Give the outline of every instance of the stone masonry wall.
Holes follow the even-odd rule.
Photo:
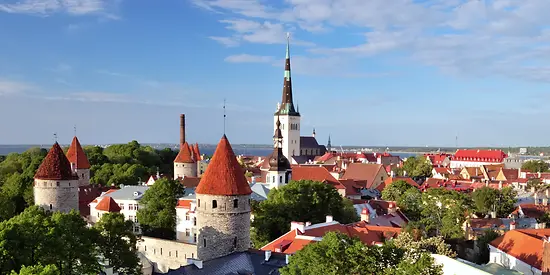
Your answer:
[[[153,263],[155,273],[156,272],[165,273],[170,269],[176,269],[187,264],[186,258],[197,258],[197,249],[196,245],[174,240],[167,240],[143,236],[137,243],[137,247],[138,251],[144,254],[147,259]]]
[[[90,185],[90,170],[88,169],[76,169],[76,174],[78,175],[79,179],[79,186],[86,186]]]
[[[195,163],[174,163],[174,179],[176,179],[179,177],[183,178],[184,177],[197,177],[197,164]]]
[[[197,194],[197,228],[199,232],[197,240],[198,259],[205,261],[227,255],[237,251],[247,251],[250,247],[250,195],[238,196],[220,196]],[[234,200],[236,199],[238,203],[237,208],[234,208]],[[216,201],[217,207],[213,209],[213,201]]]
[[[74,209],[78,211],[79,207],[78,202],[78,196],[79,192],[77,180],[43,180],[35,179],[34,186],[34,197],[35,205],[39,205],[46,210],[63,212],[67,213]]]

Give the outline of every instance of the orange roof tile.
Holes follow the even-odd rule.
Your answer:
[[[325,182],[335,186],[341,185],[339,181],[331,175],[329,171],[325,167],[317,166],[293,166],[292,169],[292,180],[310,180],[314,181]],[[341,186],[344,188],[346,187]]]
[[[196,156],[196,160],[200,160],[201,156],[201,153],[200,152],[198,143],[195,143],[194,148],[193,147]]]
[[[49,151],[47,155],[42,162],[38,169],[34,177],[35,179],[50,180],[73,180],[77,178],[77,177],[73,175],[70,163],[59,144],[56,142]]]
[[[386,186],[390,185],[390,184],[400,180],[404,181],[410,185],[416,187],[416,188],[420,188],[420,187],[412,178],[408,177],[388,177],[384,182]]]
[[[106,196],[96,205],[95,209],[97,210],[111,212],[120,212],[121,208],[120,207],[111,196]]]
[[[383,165],[379,164],[352,163],[348,165],[348,166],[342,178],[345,179],[366,180],[368,184],[367,189],[375,182],[375,178],[381,169],[385,172]]]
[[[550,236],[550,229],[521,229],[519,230],[512,230],[505,233],[504,235],[497,238],[490,243],[494,247],[540,270],[541,269],[543,248],[543,242],[542,238],[545,237]]]
[[[191,200],[183,200],[179,199],[177,203],[176,208],[185,208],[189,209],[191,206]]]
[[[179,152],[174,161],[176,163],[194,163],[194,162],[190,148],[187,142],[185,142],[181,147]]]
[[[90,164],[86,155],[77,137],[75,136],[73,139],[71,144],[68,150],[66,155],[70,162],[70,163],[75,164],[77,169],[88,169],[90,168]]]
[[[225,134],[220,141],[208,166],[200,182],[195,191],[198,194],[221,195],[248,195],[252,193],[252,190],[246,180],[243,169],[239,164],[230,144]]]

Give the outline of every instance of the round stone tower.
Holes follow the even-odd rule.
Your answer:
[[[79,201],[78,196],[79,192],[78,185],[78,179],[72,172],[70,163],[57,141],[50,150],[38,169],[34,178],[34,197],[35,205],[39,205],[46,210],[52,211],[69,212],[72,210],[78,210],[78,205]]]
[[[174,179],[182,178],[187,177],[197,177],[197,164],[194,160],[192,156],[191,149],[186,141],[181,147],[179,152],[174,162]]]
[[[195,191],[197,202],[197,228],[199,232],[197,240],[198,259],[205,261],[227,255],[236,252],[247,251],[250,247],[250,199],[251,189],[245,178],[243,170],[239,164],[228,140],[224,134],[218,145],[212,159]]]
[[[66,155],[71,165],[71,168],[74,174],[78,176],[79,186],[86,186],[90,185],[90,164],[84,151],[82,148],[80,143],[76,135],[73,139],[71,144],[68,150]]]

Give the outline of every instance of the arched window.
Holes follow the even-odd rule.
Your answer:
[[[234,199],[233,202],[233,206],[234,208],[238,208],[238,199]]]
[[[49,206],[50,211],[51,210],[52,210],[53,207],[51,203]]]
[[[207,243],[206,238],[203,238],[203,247],[207,247]]]
[[[218,201],[214,200],[212,202],[212,208],[217,208],[217,202]]]

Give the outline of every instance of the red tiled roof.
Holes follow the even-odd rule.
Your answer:
[[[539,205],[527,203],[529,204],[520,204],[511,214],[519,215],[519,209],[521,206],[521,209],[526,218],[538,218],[542,216],[547,212],[550,212],[550,205],[545,206],[540,204],[537,204]]]
[[[352,163],[348,165],[348,166],[342,178],[343,179],[366,180],[368,189],[374,183],[376,175],[377,175],[381,169],[385,172],[383,165],[379,164]]]
[[[198,177],[187,177],[181,178],[181,177],[177,179],[184,187],[189,188],[196,188],[199,184],[201,179]]]
[[[202,159],[201,158],[201,154],[200,152],[198,143],[195,143],[194,147],[193,147],[196,157],[195,159],[198,160]]]
[[[436,173],[444,175],[446,174],[450,174],[451,172],[449,168],[441,167],[435,167],[432,169],[434,169]]]
[[[200,182],[195,191],[198,194],[221,195],[248,195],[252,193],[252,191],[245,177],[244,172],[237,159],[225,134],[220,141],[210,162]]]
[[[310,229],[306,229],[304,233],[300,233],[297,229],[292,230],[270,243],[260,249],[265,251],[269,250],[277,252],[281,252],[287,254],[293,254],[302,249],[306,245],[316,241],[311,238],[314,237],[322,237],[327,233],[333,231],[342,233],[352,237],[358,237],[365,245],[372,245],[384,242],[388,238],[397,236],[401,232],[400,228],[377,226],[372,226],[361,223],[346,225],[337,223],[320,226]]]
[[[490,245],[540,270],[542,265],[543,243],[543,237],[547,237],[550,236],[550,229],[522,229],[518,230],[512,230],[505,233],[504,235],[497,238],[490,243]]]
[[[388,177],[384,182],[386,186],[390,185],[390,184],[400,180],[404,181],[410,185],[416,187],[416,188],[420,188],[420,187],[412,178],[408,177]]]
[[[185,208],[189,209],[191,206],[191,200],[183,200],[179,199],[177,203],[176,208]]]
[[[88,169],[90,168],[90,164],[86,155],[77,137],[75,136],[73,139],[71,144],[68,150],[66,155],[70,162],[71,163],[76,164],[76,168],[79,169]]]
[[[340,182],[330,174],[330,173],[325,167],[317,166],[293,166],[292,169],[292,180],[310,180],[314,181],[325,182],[335,186],[340,185]]]
[[[70,163],[59,144],[56,142],[49,151],[47,155],[42,162],[37,171],[34,177],[35,179],[50,180],[73,180],[78,178],[74,175],[73,175]]]
[[[94,201],[97,202],[96,198],[100,196],[104,191],[108,190],[110,191],[106,191],[109,193],[118,189],[109,190],[109,187],[95,186],[90,185],[86,186],[79,186],[79,196],[78,194],[79,201],[79,211],[81,216],[85,217],[90,214],[90,209],[89,204]]]
[[[452,158],[454,160],[460,160],[481,161],[488,162],[497,161],[501,161],[508,156],[503,151],[499,150],[488,150],[466,149],[458,149]]]
[[[181,147],[179,152],[174,161],[176,163],[194,163],[194,159],[193,161],[191,150],[187,142],[185,142]]]
[[[106,196],[96,205],[95,209],[97,210],[111,212],[120,212],[121,208],[120,207],[111,196]]]

